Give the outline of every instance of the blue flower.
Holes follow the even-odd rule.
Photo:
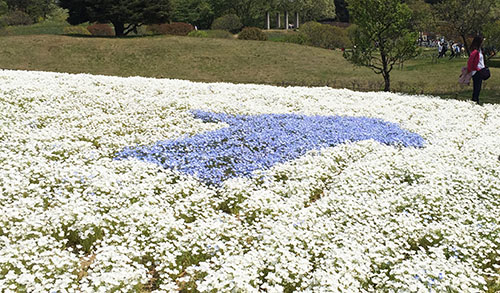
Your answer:
[[[359,117],[327,116],[310,116],[293,114],[233,115],[222,113],[215,113],[200,111],[192,111],[195,117],[206,122],[216,123],[225,122],[229,127],[176,140],[162,141],[150,146],[127,147],[117,154],[116,159],[135,158],[160,165],[165,168],[175,169],[190,175],[197,176],[206,183],[218,185],[230,178],[251,176],[253,171],[261,169],[268,169],[278,163],[283,163],[300,157],[310,150],[331,147],[344,143],[372,139],[384,144],[419,148],[424,146],[425,140],[417,134],[402,129],[396,124],[373,118]]]

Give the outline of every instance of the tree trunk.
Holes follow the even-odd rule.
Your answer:
[[[388,67],[388,63],[387,56],[385,52],[383,43],[381,41],[379,44],[379,48],[381,53],[382,69],[382,76],[383,74],[385,84],[384,89],[385,92],[389,92],[390,90],[390,70]]]
[[[470,56],[470,52],[471,54],[469,46],[467,43],[467,39],[465,35],[461,35],[462,39],[464,43],[464,46],[466,50],[467,54],[467,56]]]
[[[120,37],[124,36],[125,27],[124,23],[116,21],[111,23],[114,25],[115,35],[116,37]]]
[[[389,72],[383,74],[385,84],[384,89],[385,92],[390,92],[390,76]]]

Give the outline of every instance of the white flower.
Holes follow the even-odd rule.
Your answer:
[[[433,291],[485,292],[485,276],[498,277],[498,258],[492,259],[500,249],[498,233],[500,178],[499,152],[500,144],[500,105],[477,106],[468,102],[386,93],[362,93],[327,88],[279,87],[258,85],[208,84],[184,81],[0,70],[0,271],[9,272],[0,278],[0,291],[59,292],[86,292],[131,291],[153,283],[157,292],[176,292],[180,286],[196,285],[198,291],[281,292],[286,289],[309,292],[359,292],[371,285],[375,291],[428,291],[428,282],[432,281]],[[112,160],[117,152],[128,146],[149,145],[159,141],[179,138],[227,127],[225,123],[204,123],[189,112],[195,109],[236,114],[297,113],[308,115],[341,115],[379,118],[421,135],[426,141],[426,147],[420,149],[387,146],[373,140],[353,142],[310,152],[294,160],[255,172],[255,177],[229,179],[220,187],[207,186],[195,177],[139,160]]]

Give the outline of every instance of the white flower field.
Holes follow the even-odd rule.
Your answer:
[[[500,286],[500,104],[479,106],[471,102],[387,93],[364,93],[327,88],[283,87],[207,83],[135,77],[126,78],[56,73],[0,70],[0,292],[390,292],[496,292]],[[117,154],[128,147],[149,146],[161,141],[181,139],[225,128],[228,124],[202,121],[191,111],[202,111],[234,115],[295,114],[314,116],[368,117],[390,122],[425,139],[424,147],[390,145],[371,139],[345,142],[334,146],[308,150],[301,157],[254,171],[251,176],[228,177],[222,184],[210,184],[193,175],[136,158],[116,159]]]

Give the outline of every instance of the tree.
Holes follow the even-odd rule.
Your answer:
[[[210,1],[206,0],[174,0],[172,4],[173,6],[173,11],[172,20],[179,22],[184,22],[189,23],[203,29],[208,29],[213,21],[214,19],[214,13]]]
[[[349,22],[349,12],[347,6],[347,2],[346,4],[345,0],[335,0],[335,6],[337,19],[341,22]]]
[[[334,0],[303,0],[301,4],[299,0],[299,9],[297,10],[301,13],[302,17],[301,17],[303,22],[307,21],[311,21],[318,20],[325,18],[336,18],[336,8]]]
[[[495,22],[487,25],[484,30],[484,35],[486,39],[484,44],[485,48],[487,48],[491,55],[489,57],[488,55],[488,60],[494,55],[496,55],[496,50],[497,52],[500,48],[500,19]]]
[[[36,22],[46,19],[49,14],[56,8],[55,0],[7,0],[5,1],[10,11],[20,11],[28,15],[32,20]]]
[[[7,3],[3,0],[0,0],[0,31],[2,30],[5,25],[6,27],[6,23],[3,17],[3,15],[7,13],[8,9]]]
[[[436,11],[442,22],[443,29],[448,32],[448,37],[460,37],[464,44],[468,54],[470,54],[469,47],[469,37],[481,34],[485,25],[493,22],[493,9],[496,5],[496,1],[488,0],[443,0],[443,1],[435,5]]]
[[[410,27],[412,12],[408,6],[400,0],[348,0],[350,16],[352,16],[357,27],[351,36],[351,40],[353,45],[352,49],[344,51],[344,57],[355,65],[368,67],[378,74],[382,74],[385,83],[384,90],[390,92],[390,73],[397,62],[403,62],[416,56],[418,51],[417,46],[417,40],[418,34]]]
[[[275,9],[282,10],[298,12],[300,13],[302,22],[312,21],[317,20],[324,18],[333,18],[336,16],[335,11],[335,0],[279,0],[276,2]]]
[[[295,12],[299,12],[300,14],[301,21],[304,22],[311,20],[317,20],[322,18],[335,17],[335,5],[334,0],[208,0],[210,3],[214,14],[214,18],[217,18],[225,14],[236,14],[245,26],[264,26],[265,12],[278,12],[282,11]]]
[[[171,5],[170,0],[60,0],[59,3],[61,7],[69,10],[68,22],[73,25],[83,23],[88,21],[90,22],[113,23],[116,37],[124,36],[135,30],[140,26],[146,24],[157,24],[169,21],[171,12]]]
[[[408,0],[404,3],[406,3],[413,13],[412,18],[412,26],[419,31],[423,32],[427,32],[434,31],[436,27],[436,23],[433,11],[431,4],[430,4],[423,0]]]
[[[3,14],[7,13],[8,9],[8,5],[7,4],[4,0],[0,0],[0,16],[5,15]]]

